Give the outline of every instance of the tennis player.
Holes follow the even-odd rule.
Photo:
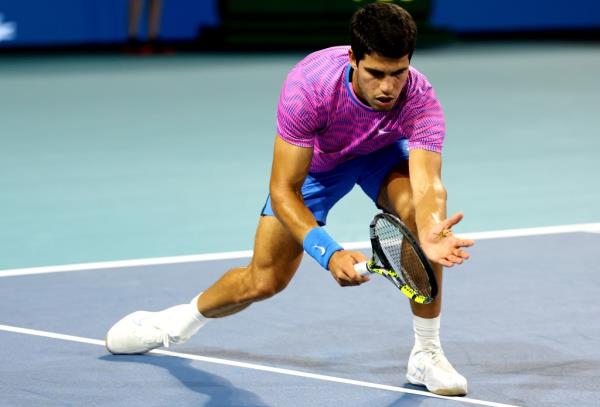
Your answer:
[[[213,285],[187,303],[156,312],[139,311],[126,316],[109,330],[106,340],[107,349],[114,354],[144,353],[155,348],[184,342],[209,320],[237,313],[255,302],[271,297],[285,288],[294,275],[306,250],[342,286],[360,285],[370,279],[355,272],[353,264],[367,260],[362,253],[343,249],[324,229],[329,210],[357,184],[378,207],[397,215],[418,235],[423,249],[433,264],[441,288],[442,268],[460,264],[470,256],[463,250],[474,242],[460,239],[450,229],[462,219],[462,213],[446,218],[446,191],[441,180],[441,154],[445,131],[444,115],[433,89],[425,76],[409,65],[416,41],[416,26],[409,13],[400,7],[389,3],[373,3],[357,11],[351,22],[351,46],[339,46],[318,51],[307,56],[290,71],[282,87],[277,114],[277,125],[269,195],[261,214],[256,234],[253,256],[248,266],[229,270]],[[453,368],[444,355],[439,338],[441,303],[441,291],[435,301],[426,305],[411,303],[415,341],[407,366],[407,378],[411,383],[426,386],[429,391],[443,395],[463,395],[467,393],[467,380]]]

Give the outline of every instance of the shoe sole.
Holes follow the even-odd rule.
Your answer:
[[[112,351],[108,345],[108,332],[107,335],[105,337],[105,347],[108,352],[114,355],[142,355],[147,353],[153,349],[151,349],[146,351],[138,352],[132,352],[128,353],[122,352],[114,352],[113,349]]]
[[[407,374],[406,377],[408,381],[412,384],[426,387],[429,392],[439,395],[446,396],[465,396],[467,393],[467,391],[459,387],[455,387],[439,389],[431,389],[424,383],[419,380],[413,376]]]
[[[145,351],[137,352],[132,352],[128,353],[122,352],[115,352],[110,349],[108,345],[108,336],[106,336],[105,339],[105,347],[107,351],[113,355],[143,355],[149,352],[155,348]]]
[[[113,355],[119,355],[119,353],[117,353],[111,350],[108,345],[108,333],[107,336],[105,338],[105,347],[108,352]]]
[[[108,336],[109,335],[105,336],[105,347],[108,352],[112,354],[114,354],[110,349],[108,346]]]

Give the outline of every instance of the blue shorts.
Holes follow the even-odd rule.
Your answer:
[[[397,164],[408,159],[408,141],[403,138],[394,143],[367,155],[358,157],[344,163],[330,171],[315,173],[309,173],[306,178],[301,190],[305,204],[315,217],[318,223],[322,226],[326,224],[327,216],[331,208],[357,184],[358,184],[376,205],[381,187],[386,177]],[[261,213],[262,216],[274,216],[269,195]]]

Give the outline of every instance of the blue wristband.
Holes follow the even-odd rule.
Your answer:
[[[320,264],[325,269],[329,270],[328,264],[331,257],[336,251],[343,250],[343,247],[336,242],[322,227],[315,227],[310,230],[304,238],[303,245],[304,250]]]

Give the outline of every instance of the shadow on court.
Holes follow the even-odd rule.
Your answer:
[[[399,398],[390,404],[385,407],[398,407],[419,406],[426,402],[432,401],[422,396],[415,395],[411,394],[402,394]],[[423,387],[417,386],[410,384],[406,384],[402,387],[409,389],[423,391],[424,389]]]
[[[191,366],[191,361],[179,358],[168,357],[153,355],[149,356],[141,355],[121,355],[117,356],[109,355],[105,355],[98,359],[109,362],[136,363],[156,366],[165,369],[185,387],[194,392],[208,397],[209,401],[199,400],[204,407],[238,406],[243,407],[270,407],[257,395],[251,392],[236,387],[229,381],[221,377]]]
[[[225,406],[248,407],[273,407],[266,403],[256,394],[237,387],[232,383],[222,377],[191,366],[192,361],[184,359],[155,355],[104,355],[98,359],[107,362],[132,363],[150,365],[165,369],[184,386],[197,394],[207,396],[209,401],[199,398],[198,402],[204,407],[220,407]],[[386,407],[398,407],[419,406],[426,402],[432,402],[432,400],[422,396],[410,394],[403,394]],[[403,387],[409,389],[422,391],[423,387],[417,386],[407,383]]]

